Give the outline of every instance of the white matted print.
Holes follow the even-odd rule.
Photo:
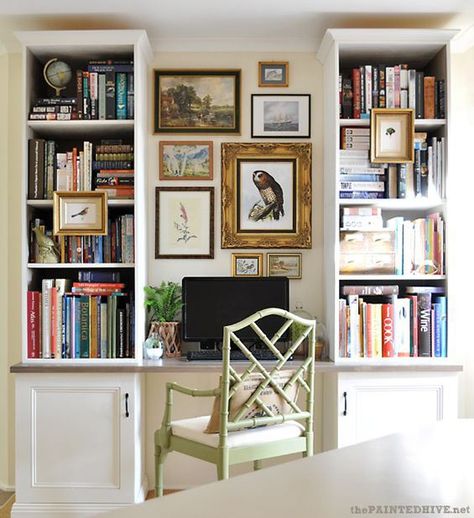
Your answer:
[[[287,94],[279,95],[252,94],[252,129],[251,133],[252,137],[284,137],[303,138],[310,137],[310,94],[298,95]]]
[[[238,231],[295,231],[295,199],[296,161],[292,159],[258,160],[238,160],[237,182],[238,190]]]
[[[155,258],[213,258],[214,252],[213,241],[214,237],[213,226],[213,198],[214,188],[201,187],[203,188],[156,188],[156,225]]]
[[[90,192],[86,191],[78,192],[61,192],[55,191],[53,197],[53,231],[54,235],[107,235],[107,194],[104,192]]]

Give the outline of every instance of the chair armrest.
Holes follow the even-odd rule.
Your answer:
[[[211,397],[216,396],[220,394],[220,388],[211,389],[205,390],[192,389],[178,384],[174,382],[170,382],[166,384],[168,392],[173,390],[181,393],[187,395],[194,397]]]

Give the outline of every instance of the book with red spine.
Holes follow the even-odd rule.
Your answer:
[[[41,357],[41,292],[37,291],[27,291],[27,354],[28,358],[35,359]]]
[[[50,290],[50,309],[51,313],[50,320],[51,324],[50,331],[51,357],[53,359],[56,355],[57,333],[58,324],[57,321],[57,301],[58,295],[57,290],[54,285]]]
[[[361,81],[360,68],[356,67],[358,68],[353,68],[352,73],[352,79],[353,101],[353,119],[360,119],[361,109]]]
[[[395,355],[394,350],[394,309],[392,303],[383,303],[382,306],[382,357],[392,357]]]
[[[364,306],[363,306],[365,314],[364,325],[365,348],[364,352],[364,356],[370,358],[374,356],[373,337],[373,305],[371,304],[364,303]]]

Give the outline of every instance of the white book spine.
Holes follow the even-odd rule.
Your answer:
[[[395,355],[405,357],[410,355],[410,299],[401,298],[397,298],[394,302],[395,337]]]
[[[394,67],[386,67],[386,108],[395,108],[394,85]]]
[[[370,65],[366,65],[365,68],[365,73],[366,85],[365,92],[366,108],[366,112],[369,112],[372,108],[372,89],[373,91],[372,84],[372,66]]]
[[[416,109],[416,70],[411,68],[408,72],[408,108],[415,109]]]
[[[348,295],[347,299],[349,307],[349,325],[348,348],[348,353],[351,358],[355,358],[360,357],[360,342],[359,319],[359,314],[358,309],[359,305],[358,296],[356,295]]]
[[[51,358],[51,290],[54,284],[54,279],[43,279],[42,284],[42,354],[42,358]]]
[[[413,225],[411,221],[404,221],[403,224],[403,274],[411,274],[413,269],[413,256],[414,240]]]

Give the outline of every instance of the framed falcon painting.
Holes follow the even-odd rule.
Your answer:
[[[311,143],[222,143],[222,221],[221,226],[222,248],[311,248],[311,205],[312,199],[311,176]]]

